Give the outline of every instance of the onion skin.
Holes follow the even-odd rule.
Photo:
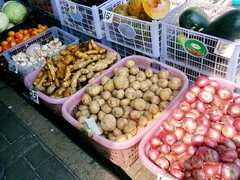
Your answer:
[[[234,137],[235,136],[237,132],[234,126],[232,125],[226,124],[228,125],[226,125],[222,128],[222,132],[223,136],[230,139]]]
[[[238,157],[238,155],[236,151],[231,149],[227,149],[225,150],[221,153],[219,158],[221,161],[228,162],[234,162]]]
[[[235,118],[239,118],[240,116],[240,104],[233,104],[229,106],[227,110],[227,113],[231,116]]]
[[[196,134],[192,136],[191,140],[193,145],[196,146],[200,146],[204,143],[205,139],[204,135],[198,134]]]
[[[170,132],[174,130],[174,126],[168,121],[165,120],[162,124],[162,126],[166,132]]]
[[[217,122],[216,123],[212,123],[211,126],[211,128],[217,129],[217,130],[221,131],[223,126],[223,125]]]
[[[196,96],[193,92],[189,91],[185,94],[184,99],[185,101],[190,104],[194,103],[196,100]]]
[[[234,122],[233,123],[234,126],[239,133],[240,131],[240,118],[236,118]]]
[[[192,145],[190,145],[189,147],[188,145],[187,152],[188,154],[192,156],[194,156],[195,155],[197,151],[197,147],[196,147]]]
[[[235,120],[234,118],[228,115],[224,115],[221,119],[221,124],[224,124],[222,125],[228,124],[233,125]]]
[[[177,138],[177,140],[180,140],[185,136],[186,132],[182,127],[177,127],[174,132]]]
[[[189,112],[191,109],[191,105],[188,103],[184,101],[185,102],[180,103],[179,108],[184,112]]]
[[[210,128],[209,131],[208,131],[206,136],[210,138],[214,141],[219,142],[221,141],[221,132],[220,131],[216,129]]]
[[[226,151],[227,147],[223,145],[219,145],[214,149],[216,150],[218,154],[221,154],[225,149]]]
[[[223,112],[219,110],[216,110],[212,112],[210,116],[210,120],[214,122],[220,121],[221,117],[222,119],[223,113]]]
[[[195,133],[195,132],[197,128],[197,124],[195,120],[191,118],[187,117],[188,118],[184,118],[182,121],[182,126],[185,131],[191,134]]]
[[[240,167],[234,163],[223,163],[222,167],[222,171],[221,174],[223,179],[226,180],[224,179],[229,180],[239,180],[240,176]]]
[[[202,156],[197,157],[199,156],[193,156],[195,157],[191,158],[191,161],[190,159],[192,167],[195,169],[202,168],[203,164],[204,166],[204,160],[200,157]]]
[[[229,113],[227,112],[229,107],[231,104],[231,103],[224,101],[223,101],[219,107],[220,109],[223,113],[224,114],[226,115],[227,114]]]
[[[234,142],[227,138],[222,137],[224,138],[221,139],[221,143],[228,148],[236,150],[236,146]]]
[[[170,164],[167,158],[163,157],[161,157],[157,159],[155,163],[162,169],[168,169],[170,166]]]
[[[218,143],[217,142],[212,140],[211,138],[207,137],[205,137],[205,142],[204,142],[206,146],[210,147],[208,148],[213,148],[217,147]]]
[[[184,117],[184,112],[180,109],[175,109],[172,114],[172,116],[175,120],[179,120],[178,121],[183,119]]]
[[[198,87],[202,88],[208,85],[210,81],[208,77],[206,76],[199,76],[195,82],[195,85],[200,86]]]
[[[210,121],[205,115],[201,115],[195,120],[199,123],[197,124],[202,124],[206,126],[206,127],[210,127],[211,122]]]
[[[179,180],[183,180],[184,174],[184,173],[179,170],[175,168],[170,168],[170,174],[177,178]]]
[[[170,147],[168,144],[163,144],[161,145],[160,145],[159,149],[158,147],[159,151],[163,154],[167,154],[170,153],[171,148]]]
[[[148,153],[150,160],[154,161],[155,162],[158,158],[160,154],[160,151],[156,149],[151,149]]]
[[[163,141],[168,144],[171,145],[173,145],[177,140],[177,138],[175,134],[171,132],[167,133],[163,138]]]
[[[235,144],[237,148],[240,148],[240,134],[236,134],[232,139],[232,140]]]
[[[206,126],[202,124],[200,124],[200,126],[199,124],[195,133],[197,134],[204,135],[207,133],[209,128]]]
[[[174,162],[171,164],[171,168],[177,169],[181,171],[183,171],[183,169],[182,165],[178,162]]]
[[[210,80],[209,83],[209,85],[213,87],[217,90],[221,87],[220,86],[218,82],[213,80]]]
[[[193,85],[189,88],[189,91],[194,93],[196,97],[199,93],[200,93],[201,89],[199,86]]]
[[[161,139],[159,138],[161,137],[155,136],[150,139],[150,144],[152,148],[158,148],[162,143]]]
[[[219,174],[221,170],[221,165],[206,164],[203,166],[203,170],[207,178],[210,178],[208,179],[216,177],[218,174],[219,176]]]
[[[206,103],[211,103],[213,100],[214,99],[212,94],[208,92],[203,90],[203,91],[200,92],[198,96],[198,98],[199,98],[201,102]]]
[[[171,146],[171,151],[176,154],[181,154],[187,150],[187,145],[180,141],[177,142]]]
[[[195,169],[192,171],[193,177],[193,179],[196,180],[206,180],[207,179],[205,174],[202,169]]]
[[[221,88],[217,91],[217,95],[222,99],[226,101],[231,100],[233,98],[233,94],[231,90],[227,88]]]
[[[210,85],[209,85],[205,87],[204,86],[203,90],[208,92],[212,94],[213,96],[215,93],[216,92],[214,87]]]
[[[192,134],[190,134],[186,133],[182,140],[183,140],[184,143],[188,145],[192,143],[191,142]]]
[[[202,113],[203,112],[206,110],[204,106],[204,103],[198,100],[197,102],[196,100],[196,109],[197,111]]]

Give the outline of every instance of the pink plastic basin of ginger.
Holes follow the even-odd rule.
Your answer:
[[[63,103],[71,96],[63,98],[52,98],[39,91],[37,91],[39,99],[51,110],[56,114],[61,116],[61,111]],[[26,76],[24,80],[25,86],[30,89],[34,88],[33,85],[33,83],[36,78],[38,74],[41,70],[41,68],[39,68],[37,69]],[[121,58],[119,54],[115,51],[107,46],[104,45],[100,43],[95,42],[97,46],[98,46],[107,50],[108,51],[112,52],[116,52],[117,54],[117,60],[118,62]],[[87,84],[86,86],[88,86]]]
[[[140,68],[145,69],[152,68],[156,74],[159,71],[152,67],[152,66],[160,68],[166,69],[170,72],[170,76],[174,76],[180,78],[182,82],[182,87],[178,95],[171,102],[165,111],[163,111],[159,117],[155,119],[152,123],[143,129],[140,133],[129,139],[123,142],[119,142],[111,141],[98,135],[94,133],[92,138],[89,138],[89,142],[93,144],[94,148],[101,154],[112,161],[114,163],[120,166],[128,166],[132,164],[138,157],[138,146],[140,139],[148,133],[159,121],[158,119],[162,117],[166,112],[170,111],[174,108],[176,103],[177,103],[188,87],[188,79],[186,75],[182,72],[174,68],[167,65],[151,59],[141,56],[129,56],[119,61],[102,74],[91,83],[92,84],[96,83],[100,84],[101,79],[105,76],[112,77],[114,70],[118,68],[123,67],[126,61],[131,60],[135,61],[136,65]],[[76,93],[67,99],[62,108],[62,114],[65,119],[72,125],[76,127],[80,124],[73,116],[74,109],[75,109],[81,100],[87,88],[86,86],[83,90]]]
[[[160,168],[151,161],[148,158],[148,153],[150,149],[150,145],[149,142],[151,137],[155,135],[159,135],[160,131],[161,133],[160,127],[163,121],[168,119],[175,108],[170,111],[167,112],[159,118],[159,120],[154,128],[143,138],[142,139],[139,146],[139,153],[140,159],[143,165],[156,176],[165,176],[171,179],[175,180],[176,178],[173,177],[164,170]],[[220,86],[229,88],[232,90],[236,89],[236,88],[240,89],[240,85],[228,80],[218,78],[210,77],[210,79],[219,82]],[[181,100],[177,102],[175,106],[178,107],[179,103],[183,101],[184,96],[181,96],[180,99]]]

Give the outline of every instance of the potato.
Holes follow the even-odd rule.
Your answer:
[[[101,85],[103,85],[109,80],[111,79],[107,76],[104,76],[101,80]]]
[[[136,76],[131,75],[128,77],[129,83],[135,82],[133,81],[136,81]]]
[[[89,87],[88,88],[86,92],[91,96],[98,96],[96,95],[100,94],[101,90],[102,90],[101,86],[97,84],[94,84]]]
[[[117,89],[124,89],[124,90],[128,88],[129,86],[129,81],[127,77],[128,76],[115,76],[113,79],[114,87]]]
[[[129,133],[125,134],[125,135],[127,138],[128,139],[132,138],[134,136],[131,134],[127,134]]]
[[[121,106],[120,105],[120,100],[116,98],[112,97],[108,99],[107,101],[108,105],[112,108]]]
[[[129,69],[126,67],[123,67],[119,68],[114,71],[115,77],[118,76],[124,76],[128,77],[129,75]]]
[[[168,80],[164,79],[159,79],[157,83],[157,85],[161,88],[166,88],[168,85]]]
[[[155,119],[162,113],[160,112],[157,113],[153,115],[153,119]]]
[[[120,107],[116,107],[112,109],[112,113],[116,118],[121,117],[122,117],[123,113],[123,109]]]
[[[128,120],[128,124],[130,124],[134,126],[137,126],[137,122],[136,122],[132,120]]]
[[[134,89],[133,88],[130,88],[126,89],[125,93],[125,97],[131,100],[134,100],[136,97],[136,93]]]
[[[159,109],[157,105],[155,104],[150,104],[149,111],[150,113],[154,114],[160,111],[159,110]]]
[[[143,92],[140,90],[136,90],[136,98],[142,98],[143,96]]]
[[[86,75],[82,75],[78,80],[78,82],[83,82],[87,81],[87,79]]]
[[[146,76],[144,72],[143,71],[139,71],[139,72],[136,76],[136,80],[138,81],[142,81],[146,80]]]
[[[105,100],[101,98],[95,100],[99,103],[98,104],[100,107],[104,105],[105,104]]]
[[[117,120],[117,128],[121,129],[125,128],[124,127],[128,122],[128,120],[124,118],[121,118]]]
[[[112,96],[115,97],[116,97],[118,90],[116,89],[115,88],[112,92]]]
[[[90,113],[88,109],[84,110],[82,110],[80,114],[80,116],[82,116],[89,117]]]
[[[90,72],[85,76],[89,79],[90,79],[94,76],[94,72],[90,71],[92,72]]]
[[[103,91],[101,95],[101,97],[105,100],[107,100],[112,96],[110,92],[108,91]]]
[[[162,89],[159,96],[160,96],[161,100],[165,101],[169,100],[171,94],[169,90],[167,89]]]
[[[147,82],[150,88],[153,84],[152,81],[150,79],[146,79],[145,82]]]
[[[158,80],[158,75],[157,74],[153,74],[151,78],[150,79],[153,83],[153,84],[157,83],[159,79]]]
[[[89,109],[92,114],[95,114],[99,112],[100,108],[100,107],[97,101],[92,101],[89,106]]]
[[[81,116],[78,118],[78,122],[82,124],[86,123],[85,119],[87,119],[87,117],[85,116]]]
[[[170,80],[168,84],[168,87],[173,90],[179,90],[181,86],[181,80],[178,78],[174,77],[171,79]]]
[[[112,134],[114,133],[109,133],[108,135],[108,139],[112,141],[116,141],[116,137]]]
[[[82,98],[82,100],[81,100],[83,105],[90,105],[90,104],[92,100],[91,96],[87,94],[84,94]]]
[[[163,88],[158,88],[155,93],[157,96],[160,96],[160,94]]]
[[[79,105],[78,110],[81,111],[89,108],[88,107],[87,105],[86,105]]]
[[[131,124],[126,124],[124,127],[123,131],[125,132],[123,133],[129,133],[133,135],[136,135],[133,133],[137,131],[137,130],[136,126],[135,126]]]
[[[141,81],[140,84],[140,90],[145,92],[146,91],[149,89],[149,85],[148,82],[144,81]]]
[[[159,79],[166,79],[167,80],[168,79],[170,74],[169,71],[165,70],[160,70],[162,71],[159,71],[158,75]]]
[[[129,71],[131,75],[137,75],[139,72],[140,71],[138,67],[136,66],[135,66],[131,68],[130,69]]]
[[[101,122],[101,126],[104,131],[113,131],[116,127],[116,119],[113,115],[109,114],[105,114],[107,115],[104,115],[103,120]]]
[[[120,102],[120,106],[124,107],[122,106],[128,106],[130,104],[130,100],[128,99],[122,99]]]
[[[132,110],[133,109],[129,106],[125,106],[127,107],[123,107],[124,115],[123,113],[123,118],[129,118],[130,114],[130,113]]]
[[[80,117],[80,113],[82,112],[78,111],[75,113],[76,120],[77,119]]]
[[[137,110],[141,110],[140,111],[145,109],[146,107],[146,101],[142,99],[135,99],[133,102],[133,106],[132,107]]]
[[[150,86],[150,90],[153,92],[154,92],[158,89],[158,85],[156,84],[152,84],[154,85]]]
[[[145,70],[145,74],[147,78],[148,78],[152,77],[153,73],[152,69],[150,68],[149,68]]]
[[[123,89],[121,89],[117,91],[116,98],[121,99],[123,99],[125,94]]]
[[[104,84],[103,89],[106,91],[110,91],[111,93],[114,89],[114,84],[112,79],[110,79]]]
[[[116,141],[119,142],[126,141],[127,139],[128,138],[124,135],[120,135],[116,137]]]
[[[141,132],[144,128],[143,126],[138,126],[137,129],[137,134]]]
[[[140,117],[140,118],[138,122],[138,126],[146,126],[148,122],[148,119],[144,116]]]
[[[149,121],[153,119],[152,113],[148,112],[150,111],[145,111],[144,115],[148,120]]]
[[[176,90],[172,91],[172,94],[174,97],[178,95],[179,91],[174,91]]]
[[[139,90],[141,85],[139,81],[135,81],[131,83],[130,86],[132,88],[135,90]]]
[[[150,91],[146,91],[143,95],[143,99],[148,102],[150,101],[153,96],[155,96],[155,95],[152,91],[148,90]]]
[[[116,136],[122,135],[122,131],[120,129],[116,128],[113,130],[113,135]]]
[[[100,119],[100,122],[103,118],[105,114],[105,112],[101,110],[101,111],[98,112],[98,117],[97,117],[99,121]]]
[[[93,120],[97,121],[97,115],[95,114],[91,114],[89,117],[91,119],[95,119]]]
[[[112,109],[109,105],[105,104],[101,107],[101,109],[102,111],[107,114],[108,112],[109,114],[112,110]]]
[[[130,118],[135,120],[139,120],[141,116],[140,112],[135,110],[132,110],[130,113]]]
[[[161,112],[163,111],[168,107],[169,103],[168,101],[163,101],[159,104],[159,108]]]
[[[152,104],[157,104],[157,106],[160,102],[160,98],[157,96],[152,96],[150,101],[151,101]]]
[[[125,67],[129,68],[129,69],[134,67],[135,66],[135,62],[133,60],[129,60],[125,63]]]
[[[170,95],[169,100],[170,101],[172,101],[175,97],[172,95]]]

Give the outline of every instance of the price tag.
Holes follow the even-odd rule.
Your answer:
[[[89,119],[85,119],[85,121],[86,121],[89,128],[94,132],[99,135],[101,134],[101,133],[94,119],[90,118]]]
[[[9,71],[11,71],[17,74],[18,74],[18,68],[15,64],[9,63],[8,62],[8,67]]]
[[[113,19],[113,13],[109,11],[103,11],[103,21],[108,23],[112,23]]]
[[[217,45],[214,51],[215,54],[228,58],[231,58],[232,55],[236,45],[232,43],[222,41],[218,41]]]
[[[77,8],[76,4],[70,1],[68,3],[69,8],[69,12],[76,13],[77,13]]]
[[[39,104],[39,100],[37,91],[33,90],[34,89],[29,89],[29,95],[31,100],[36,103]]]

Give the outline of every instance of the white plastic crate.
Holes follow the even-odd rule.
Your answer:
[[[219,6],[211,4],[206,4],[198,2],[188,2],[173,11],[176,11],[165,19],[163,23],[163,28],[162,55],[162,59],[164,59],[165,63],[172,66],[180,69],[187,74],[189,79],[193,81],[200,75],[207,75],[209,76],[225,78],[229,80],[237,82],[239,78],[237,74],[239,73],[240,69],[240,48],[239,43],[229,41],[219,38],[202,33],[187,29],[179,27],[178,21],[181,14],[184,10],[190,7],[198,7],[204,10],[209,16],[211,20],[213,20],[222,14],[232,9],[231,7]],[[183,47],[177,40],[181,35],[186,36],[187,40],[191,39],[199,41],[206,46],[207,52],[205,56],[201,57],[194,56],[187,52]],[[223,56],[215,53],[217,46],[219,42],[226,44],[230,44],[235,43],[235,47],[231,57]]]
[[[102,13],[101,8],[111,0],[109,0],[98,6],[93,5],[95,6],[90,7],[73,2],[69,0],[55,0],[56,5],[61,24],[75,30],[81,32],[90,36],[98,39],[102,39],[104,36],[104,32],[102,19],[103,17]]]
[[[152,57],[159,57],[160,53],[159,48],[161,48],[160,43],[161,39],[161,32],[159,31],[159,27],[161,30],[161,21],[155,21],[149,22],[128,17],[111,12],[120,4],[128,3],[128,0],[113,0],[102,7],[103,11],[109,11],[113,15],[112,22],[104,22],[104,24],[107,40],[116,43],[125,47],[130,48],[134,50]],[[177,1],[179,0],[171,1],[171,8],[173,9],[178,5],[183,2],[183,0]]]

